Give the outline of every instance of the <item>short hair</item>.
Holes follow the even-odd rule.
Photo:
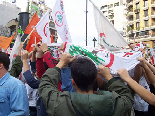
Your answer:
[[[10,61],[9,56],[5,53],[0,51],[0,63],[3,63],[5,69],[8,70],[9,69]]]
[[[91,60],[86,57],[79,57],[79,58],[74,60],[71,65],[71,75],[79,89],[82,89],[80,90],[88,92],[89,90],[93,89],[93,87],[97,74],[97,70],[95,65],[92,60]]]

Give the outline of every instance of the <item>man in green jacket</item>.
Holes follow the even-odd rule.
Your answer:
[[[39,88],[39,93],[40,95],[43,99],[46,109],[47,112],[49,116],[77,116],[75,115],[82,116],[80,115],[87,116],[123,116],[132,108],[133,102],[133,98],[131,94],[130,89],[125,85],[123,81],[119,79],[113,78],[110,72],[109,68],[100,65],[99,68],[101,70],[98,73],[97,70],[95,65],[90,59],[83,57],[76,59],[74,58],[76,57],[71,58],[71,55],[67,53],[63,53],[61,57],[60,62],[54,68],[50,68],[46,71],[41,79],[40,85]],[[72,84],[76,92],[71,92],[70,95],[68,91],[59,92],[57,87],[58,83],[60,80],[60,72],[61,68],[72,61],[71,68]],[[108,80],[109,87],[109,91],[98,91],[94,93],[92,89],[94,83],[97,75],[99,73]]]

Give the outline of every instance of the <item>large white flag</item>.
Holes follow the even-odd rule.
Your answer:
[[[122,48],[126,48],[127,45],[128,47],[128,43],[119,33],[109,21],[97,7],[97,6],[94,5],[94,4],[91,0],[89,1],[93,4],[94,8],[94,17],[97,31],[100,36],[101,41],[101,45],[103,43],[106,48],[111,51],[118,50],[120,50]]]
[[[56,0],[55,5],[52,12],[52,17],[55,24],[55,26],[59,35],[61,38],[63,42],[67,42],[70,43],[72,42],[71,37],[70,35],[68,26],[65,13],[64,9],[63,0]]]
[[[21,43],[21,40],[20,35],[17,34],[17,36],[13,47],[10,55],[10,63],[9,70],[10,70],[12,66],[17,55],[18,55],[19,49],[18,49]]]
[[[45,43],[50,44],[51,42],[50,36],[49,25],[49,9],[37,24],[36,27],[36,29],[38,33],[41,37],[42,38],[42,42]]]

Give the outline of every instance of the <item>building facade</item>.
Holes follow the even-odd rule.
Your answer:
[[[155,42],[155,0],[127,0],[127,18],[128,22],[127,29],[127,33],[128,39],[130,43],[139,42],[143,41],[144,42],[146,43],[148,47],[153,48],[154,48]]]
[[[39,0],[35,1],[30,1],[29,7],[30,19],[34,14],[36,10],[40,19],[44,14],[45,14],[48,9],[49,11],[49,20],[50,18],[49,27],[51,36],[53,36],[53,40],[56,44],[57,42],[58,37],[57,34],[57,30],[56,30],[54,22],[53,22],[51,14],[52,10],[52,9],[46,6],[44,0]]]
[[[0,25],[6,26],[9,21],[13,19],[15,19],[19,16],[18,15],[21,11],[22,10],[18,7],[16,7],[16,5],[3,1],[2,3],[1,1],[0,8]]]
[[[126,12],[125,13],[126,9],[126,1],[124,0],[106,0],[103,5],[102,5],[100,9],[103,13],[109,20],[119,33],[124,36],[125,39],[126,36],[126,20],[127,22],[125,14]]]

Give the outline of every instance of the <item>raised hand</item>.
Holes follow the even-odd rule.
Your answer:
[[[97,72],[102,75],[105,79],[110,80],[112,78],[113,78],[111,74],[110,73],[110,69],[109,68],[102,65],[100,65],[97,67],[101,70]]]
[[[25,49],[22,53],[21,58],[22,56],[22,60],[27,60],[28,58],[28,51],[26,50]]]

